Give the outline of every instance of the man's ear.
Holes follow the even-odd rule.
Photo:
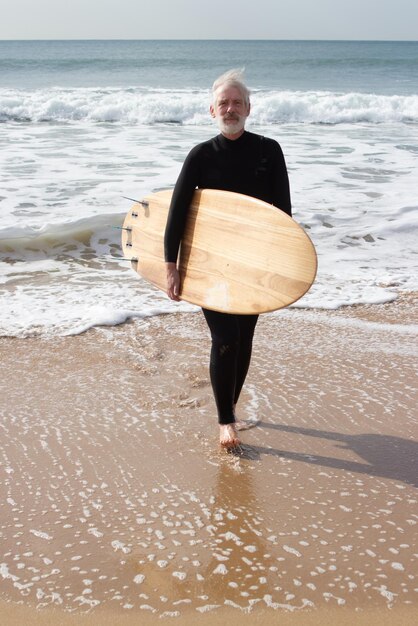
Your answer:
[[[211,104],[210,107],[210,113],[212,118],[215,118],[216,116],[215,110],[213,104]]]

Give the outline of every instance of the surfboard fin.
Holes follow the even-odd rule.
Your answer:
[[[146,208],[149,207],[149,203],[148,202],[135,199],[123,196],[122,196],[123,198],[136,203],[140,204],[144,207]]]

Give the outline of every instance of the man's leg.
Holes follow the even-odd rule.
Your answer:
[[[232,315],[202,309],[211,333],[212,341],[210,364],[210,375],[213,391],[218,412],[218,419],[220,426],[220,440],[222,445],[226,447],[234,447],[240,443],[235,426],[235,416],[234,409],[246,377],[251,357],[252,339],[258,316],[248,316]]]
[[[202,309],[211,333],[212,341],[210,360],[210,376],[218,414],[218,420],[220,424],[234,423],[235,419],[233,412],[236,383],[237,360],[239,349],[239,329],[236,316],[218,312]]]
[[[258,319],[258,315],[237,315],[236,317],[239,328],[239,348],[237,358],[236,381],[234,397],[234,405],[237,404],[239,397],[247,375],[251,359],[253,339],[255,329]]]

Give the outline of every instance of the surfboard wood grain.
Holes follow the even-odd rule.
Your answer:
[[[189,302],[210,309],[231,313],[251,314],[272,311],[285,307],[302,297],[314,282],[317,268],[316,252],[311,241],[303,229],[289,216],[279,209],[257,199],[232,192],[205,189],[196,191],[189,210],[178,262],[181,278],[181,298]],[[122,238],[122,245],[125,257],[139,259],[131,265],[145,279],[164,291],[166,287],[166,274],[163,239],[172,192],[168,190],[151,194],[144,199],[145,205],[135,204],[126,216]]]

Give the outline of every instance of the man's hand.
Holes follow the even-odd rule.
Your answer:
[[[179,295],[180,291],[180,276],[175,263],[171,262],[172,263],[166,263],[167,285],[167,294],[169,298],[175,301],[180,301]]]

